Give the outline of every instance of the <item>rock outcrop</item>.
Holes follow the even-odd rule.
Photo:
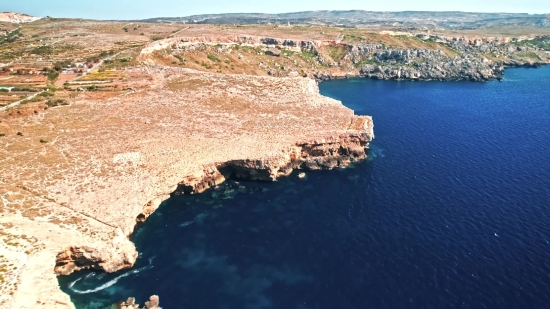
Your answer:
[[[151,43],[141,50],[141,59],[145,59],[147,55],[159,50],[169,48],[177,50],[191,50],[204,49],[205,46],[232,46],[236,45],[253,46],[261,46],[266,48],[275,47],[282,49],[297,51],[309,52],[318,55],[317,48],[326,43],[322,41],[300,40],[285,39],[269,37],[249,36],[222,36],[220,37],[174,37],[161,40]]]
[[[56,260],[55,273],[59,275],[68,275],[76,271],[84,269],[91,269],[103,271],[110,273],[120,270],[132,267],[137,259],[138,254],[133,243],[132,244],[119,228],[116,233],[111,242],[110,246],[105,246],[98,248],[87,246],[71,246],[64,251],[57,254]]]
[[[24,14],[17,13],[11,12],[3,12],[1,13],[0,14],[0,22],[6,22],[19,24],[22,23],[27,23],[35,21],[41,18],[35,17]]]
[[[522,66],[535,67],[550,62],[549,54],[536,46],[519,43],[533,38],[532,36],[510,37],[454,37],[426,34],[401,33],[408,41],[412,41],[414,46],[423,46],[427,48],[399,48],[374,43],[342,43],[342,39],[331,41],[298,40],[251,36],[219,37],[212,38],[204,37],[176,37],[149,44],[141,53],[141,58],[146,59],[148,54],[170,46],[172,53],[193,53],[197,51],[212,51],[211,47],[215,46],[214,51],[220,55],[229,54],[241,44],[254,47],[268,55],[281,56],[280,50],[302,53],[301,62],[283,66],[269,66],[260,61],[260,67],[270,76],[289,76],[288,71],[301,72],[318,80],[323,80],[353,76],[379,79],[410,80],[428,80],[451,81],[461,80],[476,81],[487,81],[501,78],[506,66]],[[347,51],[340,58],[340,51]],[[293,53],[282,54],[287,57]]]
[[[260,160],[236,160],[204,166],[201,174],[187,176],[178,186],[177,193],[190,194],[201,193],[210,188],[219,185],[227,179],[235,179],[269,181],[274,181],[280,177],[288,176],[294,169],[317,170],[329,170],[339,167],[345,167],[352,163],[366,158],[365,150],[374,137],[372,118],[367,116],[357,116],[352,119],[349,129],[345,133],[337,135],[320,136],[307,142],[297,143],[276,156]]]
[[[159,296],[155,295],[154,295],[149,298],[149,299],[150,300],[145,303],[144,307],[140,308],[138,304],[135,303],[135,298],[129,298],[125,301],[117,304],[115,306],[119,309],[160,309],[159,302]]]

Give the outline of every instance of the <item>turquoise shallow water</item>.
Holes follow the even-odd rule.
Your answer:
[[[547,308],[550,300],[550,67],[538,69],[508,69],[505,82],[474,83],[462,82],[399,82],[364,80],[339,80],[320,84],[322,93],[340,100],[358,113],[374,116],[376,138],[369,151],[370,159],[345,170],[307,172],[307,179],[301,181],[295,174],[275,183],[229,182],[200,196],[171,198],[153,215],[134,239],[141,255],[134,270],[111,274],[83,272],[59,279],[61,286],[79,307],[101,307],[133,295],[142,302],[152,294],[159,294],[163,308]]]

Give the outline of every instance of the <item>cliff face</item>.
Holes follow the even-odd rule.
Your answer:
[[[260,160],[254,160],[248,159],[231,161],[204,166],[201,174],[189,176],[179,183],[176,193],[191,194],[201,193],[210,188],[220,184],[227,179],[239,179],[269,181],[274,181],[280,177],[288,176],[294,169],[315,170],[329,170],[339,167],[345,167],[352,163],[366,158],[366,149],[374,136],[372,118],[367,116],[357,116],[352,118],[350,128],[344,133],[337,135],[329,135],[322,137],[318,137],[307,142],[299,142],[275,156]]]
[[[534,52],[540,52],[543,58],[546,53],[534,46],[518,46],[518,42],[529,39],[528,37],[513,38],[499,37],[451,37],[436,35],[419,34],[408,39],[439,43],[448,47],[446,53],[442,50],[418,49],[393,49],[377,44],[361,44],[351,46],[349,53],[344,56],[343,61],[349,61],[360,66],[359,74],[364,77],[380,79],[411,80],[457,80],[486,81],[500,78],[504,73],[505,66],[531,66],[537,63],[549,63],[549,57],[544,60]],[[518,58],[518,52],[521,56],[532,52],[540,61]]]
[[[70,299],[58,289],[55,274],[65,275],[85,268],[111,272],[130,267],[135,263],[137,252],[129,238],[170,194],[199,193],[229,178],[272,180],[288,175],[293,169],[332,169],[365,158],[365,148],[373,137],[372,118],[365,116],[357,116],[340,102],[320,95],[315,81],[307,78],[279,78],[207,73],[163,66],[141,66],[126,70],[132,92],[107,99],[86,94],[72,100],[70,105],[45,111],[42,115],[31,115],[29,119],[1,120],[7,134],[0,139],[7,147],[0,147],[2,177],[0,181],[0,232],[18,243],[12,246],[0,242],[0,255],[7,257],[17,267],[6,278],[17,281],[17,288],[11,288],[0,299],[0,306],[8,308],[32,308],[39,302],[43,308],[71,308]]]
[[[41,18],[35,17],[24,14],[17,13],[11,12],[3,12],[1,13],[0,14],[0,22],[4,22],[15,23],[19,24],[22,23],[27,23],[35,21]]]
[[[150,54],[155,51],[162,50],[167,48],[187,50],[203,49],[207,45],[234,45],[257,46],[275,47],[275,46],[289,50],[310,52],[316,54],[318,53],[317,48],[325,43],[321,41],[285,39],[270,37],[264,37],[244,35],[240,36],[200,37],[175,37],[157,41],[149,44],[140,53],[142,57]]]
[[[103,271],[110,273],[123,269],[132,267],[137,259],[138,254],[134,246],[122,232],[119,228],[109,245],[100,247],[86,246],[72,246],[57,254],[56,259],[56,265],[54,270],[57,275],[68,275],[76,271],[84,269],[91,269]]]
[[[440,50],[394,50],[380,49],[370,50],[365,53],[361,47],[354,46],[351,53],[347,55],[347,59],[351,59],[352,63],[361,63],[362,59],[366,59],[374,64],[366,64],[361,66],[359,74],[365,77],[379,79],[412,80],[439,80],[444,81],[457,80],[485,81],[499,78],[504,72],[504,65],[497,63],[491,63],[487,59],[465,55],[461,57],[450,57]]]
[[[197,64],[202,63],[202,68],[211,68],[209,63],[199,61],[201,53],[210,56],[215,52],[216,58],[223,59],[235,69],[234,65],[244,61],[246,74],[266,74],[274,76],[290,76],[305,75],[321,80],[353,76],[380,79],[411,80],[436,80],[445,81],[456,80],[485,81],[502,78],[505,66],[533,66],[550,63],[550,51],[547,51],[549,43],[539,44],[544,37],[452,37],[436,35],[405,33],[386,33],[380,34],[386,41],[400,43],[394,45],[411,46],[401,47],[379,43],[346,42],[345,35],[333,41],[321,40],[301,40],[251,36],[201,37],[176,37],[152,43],[142,50],[141,59],[151,59],[150,55],[156,52],[164,51],[165,62],[169,63],[169,53],[183,59],[194,59]],[[232,58],[231,53],[238,53],[238,59]],[[222,66],[218,65],[218,71],[222,71]],[[182,64],[187,65],[193,65],[192,62]],[[282,52],[272,52],[277,49]]]

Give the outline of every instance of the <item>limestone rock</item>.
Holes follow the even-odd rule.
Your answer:
[[[279,57],[281,55],[281,51],[279,49],[275,48],[269,48],[266,52],[267,55]]]
[[[123,269],[129,268],[133,266],[136,260],[138,255],[134,245],[123,233],[120,229],[117,229],[110,245],[98,248],[87,246],[76,246],[70,247],[57,255],[56,260],[55,273],[59,275],[68,275],[74,272],[83,269],[90,269],[101,270],[110,273]]]
[[[117,308],[124,309],[140,309],[139,305],[135,303],[135,298],[129,297],[126,301],[116,304]],[[154,295],[149,298],[149,299],[141,309],[160,309],[159,302],[159,296],[155,295]]]

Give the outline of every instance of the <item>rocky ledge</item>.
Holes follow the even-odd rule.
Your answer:
[[[345,167],[352,163],[366,158],[366,149],[374,136],[372,118],[367,116],[354,116],[347,131],[343,134],[331,135],[316,138],[310,141],[297,143],[289,148],[284,150],[278,155],[264,159],[258,160],[245,159],[228,161],[204,166],[202,174],[186,176],[178,185],[177,193],[192,194],[201,193],[210,188],[220,184],[227,179],[239,179],[269,181],[274,181],[280,177],[288,176],[294,169],[317,170],[326,169],[330,170],[339,167]]]

